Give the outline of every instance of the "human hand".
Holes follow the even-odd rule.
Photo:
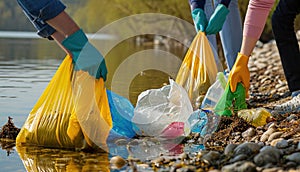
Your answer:
[[[237,87],[238,82],[239,83],[242,83],[245,88],[247,98],[249,97],[248,90],[249,92],[250,82],[250,73],[248,67],[248,63],[249,57],[240,53],[239,52],[234,65],[230,72],[228,79],[228,83],[230,84],[230,88],[232,92],[235,92]]]
[[[215,34],[219,32],[222,28],[226,18],[229,12],[228,8],[222,4],[219,4],[210,18],[209,22],[208,23],[207,27],[205,31],[207,35]]]
[[[78,31],[68,37],[64,40],[63,39],[62,45],[69,50],[72,54],[72,56],[73,62],[75,66],[75,70],[82,70],[87,72],[98,80],[101,76],[105,82],[107,74],[107,70],[105,60],[99,51],[90,43],[82,30],[78,30]]]
[[[201,8],[197,8],[192,11],[192,16],[197,33],[199,31],[200,31],[204,32],[206,28],[208,22],[206,16],[204,12]]]

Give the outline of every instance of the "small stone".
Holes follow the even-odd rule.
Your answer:
[[[254,163],[258,166],[264,166],[268,164],[274,164],[278,163],[281,157],[282,153],[280,150],[274,147],[268,146],[266,146],[261,149],[259,154],[257,154],[254,158]]]
[[[287,140],[283,139],[282,139],[278,142],[277,142],[275,146],[280,149],[287,148],[289,145]]]
[[[255,164],[251,163],[253,162],[248,162],[240,161],[238,162],[237,162],[233,164],[227,165],[223,167],[222,167],[221,171],[224,172],[257,172]]]
[[[287,156],[286,159],[290,161],[297,162],[295,163],[300,164],[300,152],[297,152],[292,154]]]
[[[238,145],[236,144],[229,144],[225,147],[224,152],[224,154],[227,156],[231,156],[233,154],[234,150]]]
[[[250,157],[249,156],[244,154],[239,154],[241,155],[238,155],[234,157],[230,160],[230,163],[234,163],[240,161],[246,160]]]
[[[283,133],[284,132],[275,132],[271,134],[268,139],[268,142],[270,142],[275,139],[279,138]]]
[[[275,139],[271,141],[270,145],[275,147],[277,143],[281,141],[282,140],[284,139],[282,138],[277,138],[279,139]]]
[[[261,148],[260,145],[259,145],[255,143],[249,142],[245,142],[247,143],[243,143],[238,146],[234,149],[234,155],[236,156],[240,154],[243,154],[251,156],[254,152],[255,153],[259,152],[260,148]]]
[[[263,170],[262,172],[278,172],[282,169],[281,168],[275,167],[271,168],[268,168]]]
[[[115,156],[111,158],[110,163],[112,166],[112,168],[121,169],[126,163],[126,161],[120,156]]]
[[[264,142],[268,140],[269,136],[277,130],[273,127],[272,126],[271,128],[272,124],[267,131],[263,133],[263,134],[260,139],[260,141]]]
[[[215,151],[211,151],[207,153],[208,154],[203,155],[201,159],[202,159],[209,163],[210,164],[214,165],[215,163],[216,165],[216,162],[220,157],[221,154],[219,152]]]
[[[250,127],[250,128],[246,130],[246,131],[242,133],[242,137],[244,138],[253,137],[254,136],[256,132],[254,128]]]

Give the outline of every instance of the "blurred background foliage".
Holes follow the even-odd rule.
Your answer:
[[[116,20],[130,15],[142,13],[163,13],[178,17],[191,23],[192,21],[188,0],[118,0],[62,0],[67,6],[67,11],[86,32],[90,32],[92,33],[98,31],[102,27]],[[29,31],[36,31],[22,12],[16,1],[12,0],[0,0],[0,13],[1,17],[0,24],[0,30]],[[275,4],[269,16],[262,35],[261,40],[263,43],[273,39],[271,24],[271,15],[276,6]],[[242,22],[244,18],[249,0],[240,0],[239,4]],[[295,23],[296,30],[300,30],[300,16],[297,16]],[[279,0],[276,1],[277,4]]]

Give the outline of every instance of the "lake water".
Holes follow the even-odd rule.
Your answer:
[[[4,125],[8,120],[8,116],[12,117],[15,125],[21,129],[29,113],[46,87],[62,61],[65,55],[63,51],[57,47],[56,43],[41,39],[0,38],[0,126]],[[168,83],[168,79],[175,77],[185,53],[186,48],[179,45],[170,48],[159,44],[154,44],[150,42],[137,46],[134,38],[124,41],[117,45],[105,55],[107,65],[109,72],[106,84],[107,88],[129,99],[135,105],[137,97],[142,91],[152,88],[159,88]],[[16,149],[12,143],[0,142],[2,149],[0,152],[0,161],[1,171],[26,171],[24,163],[26,166],[27,170],[50,171],[61,171],[84,170],[91,171],[95,170],[100,171],[109,171],[108,155],[105,153],[95,153],[75,152],[66,150],[62,150],[26,147]]]

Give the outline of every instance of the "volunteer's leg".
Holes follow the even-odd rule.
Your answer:
[[[283,67],[290,91],[295,91],[300,90],[300,56],[299,47],[296,35],[294,29],[294,23],[296,16],[300,11],[300,0],[280,0],[280,1],[272,17],[272,23],[273,31],[278,49],[281,59]]]
[[[300,13],[300,0],[281,0],[278,5],[272,17],[272,23],[273,31],[278,49],[289,88],[292,93],[292,99],[282,104],[275,106],[275,110],[272,114],[280,113],[278,114],[291,113],[296,113],[300,111],[300,67],[299,69],[300,63],[300,55],[298,42],[296,36],[294,29],[294,23],[296,15]]]
[[[239,51],[240,51],[242,40],[242,25],[238,4],[238,0],[231,0],[231,1],[228,7],[230,12],[229,13],[226,19],[222,29],[220,33],[220,36],[226,61],[228,69],[232,68],[234,64]]]

